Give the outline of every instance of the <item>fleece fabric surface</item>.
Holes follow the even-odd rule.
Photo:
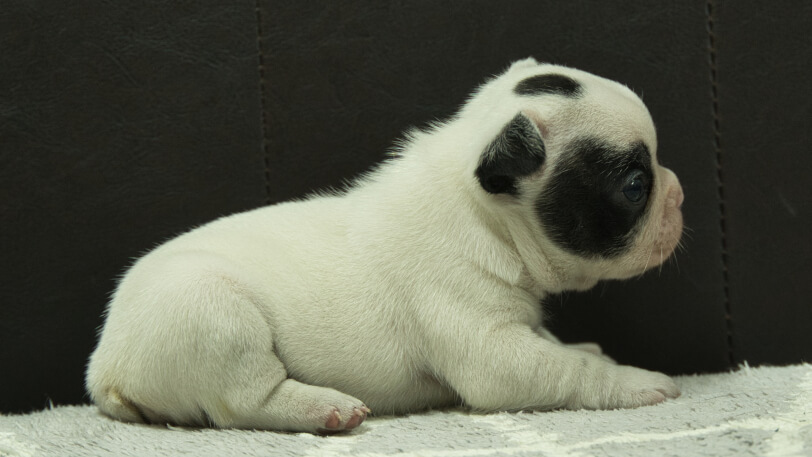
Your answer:
[[[734,373],[677,377],[677,382],[683,393],[681,397],[659,405],[630,410],[598,411],[568,411],[474,414],[459,410],[430,412],[401,417],[372,417],[350,434],[325,437],[310,435],[261,431],[221,430],[125,424],[103,417],[93,406],[61,406],[25,415],[0,416],[0,456],[164,456],[187,455],[250,456],[351,456],[359,457],[410,456],[444,457],[481,456],[538,456],[561,457],[614,456],[642,457],[659,456],[812,456],[812,364],[784,367],[741,368]]]

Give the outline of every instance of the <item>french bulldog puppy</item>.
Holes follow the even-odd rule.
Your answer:
[[[659,403],[680,393],[669,376],[611,362],[595,344],[564,346],[544,328],[541,302],[547,294],[590,288],[600,280],[634,277],[661,263],[673,252],[681,236],[683,192],[675,174],[658,164],[655,129],[644,103],[623,85],[578,70],[525,59],[481,86],[451,120],[410,132],[396,155],[347,189],[225,217],[177,237],[144,256],[126,273],[110,302],[100,340],[87,369],[86,388],[102,412],[123,421],[327,433],[356,428],[370,412],[396,414],[463,404],[476,411],[631,408]]]

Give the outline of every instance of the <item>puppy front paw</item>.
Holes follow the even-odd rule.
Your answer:
[[[633,367],[619,365],[613,367],[615,377],[611,392],[606,399],[605,409],[634,408],[642,406],[658,404],[669,398],[677,398],[681,392],[671,378],[664,374]]]

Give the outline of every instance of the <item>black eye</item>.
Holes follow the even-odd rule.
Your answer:
[[[624,186],[621,191],[628,201],[635,203],[638,203],[644,200],[648,193],[648,189],[646,177],[642,171],[638,170],[634,170],[628,174],[624,182]]]

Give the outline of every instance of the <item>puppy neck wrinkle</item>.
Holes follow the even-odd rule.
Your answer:
[[[583,290],[584,279],[578,279],[578,275],[569,268],[566,261],[549,252],[549,250],[530,226],[520,217],[506,218],[511,243],[517,254],[522,267],[522,275],[519,285],[525,290],[540,299],[551,293],[557,293],[567,290]]]

